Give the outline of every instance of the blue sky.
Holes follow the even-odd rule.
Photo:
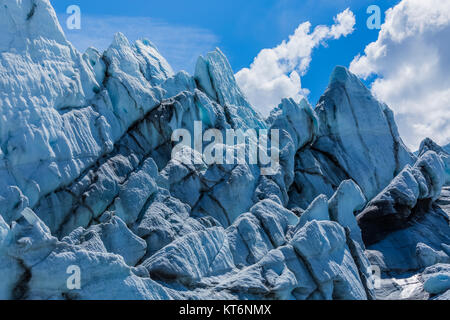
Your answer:
[[[400,131],[407,145],[412,149],[416,149],[423,138],[430,137],[441,144],[450,144],[450,79],[447,74],[450,67],[450,47],[446,41],[450,35],[450,2],[439,0],[255,0],[213,0],[167,0],[163,1],[145,0],[52,0],[53,4],[68,38],[81,52],[91,45],[104,50],[111,43],[114,32],[122,31],[132,42],[139,38],[147,38],[154,43],[176,71],[185,70],[192,74],[197,57],[219,47],[227,56],[236,75],[239,84],[254,106],[262,112],[275,106],[284,94],[296,98],[306,97],[314,106],[327,87],[329,76],[336,65],[347,66],[364,81],[378,99],[385,102],[394,110]],[[287,61],[296,65],[285,71],[283,53],[277,61],[270,61],[265,67],[253,68],[252,64],[267,49],[282,47],[278,52],[275,48],[271,53],[287,51],[283,47],[305,22],[309,22],[312,26],[299,36],[296,50],[313,34],[317,26],[325,27],[328,33],[321,41],[314,42],[307,54],[300,59]],[[82,30],[67,30],[64,23],[68,16],[65,12],[67,7],[76,4],[82,9]],[[367,8],[374,4],[380,6],[382,14],[383,31],[367,29]],[[351,11],[344,15],[354,20],[353,30],[334,36],[333,26],[339,27],[340,22],[335,18],[347,8]],[[271,74],[259,81],[260,75],[266,70],[272,70],[277,67],[287,73],[283,76]],[[270,99],[269,107],[262,105],[267,95]],[[260,90],[264,84],[269,84],[270,90]],[[267,60],[267,56],[259,59],[261,65]],[[385,11],[390,8],[391,15],[385,15]],[[300,70],[301,63],[306,63],[306,67]]]
[[[93,45],[103,47],[111,41],[113,33],[120,30],[131,38],[146,37],[153,41],[175,70],[184,69],[192,74],[197,56],[218,47],[226,54],[235,72],[249,66],[260,50],[274,47],[289,37],[301,22],[310,21],[313,26],[321,24],[332,25],[334,16],[348,7],[356,14],[356,29],[353,34],[338,41],[330,41],[327,48],[321,48],[314,51],[310,69],[302,80],[302,84],[311,91],[309,98],[314,105],[327,86],[329,75],[335,65],[348,65],[358,53],[362,52],[365,46],[376,39],[378,34],[378,30],[369,30],[366,26],[367,15],[366,10],[368,6],[375,3],[384,11],[398,2],[390,0],[379,1],[369,0],[354,0],[350,1],[334,0],[285,0],[273,1],[267,0],[225,1],[199,0],[195,1],[175,0],[158,1],[148,0],[96,0],[59,0],[52,3],[61,20],[68,16],[65,13],[67,6],[74,4],[79,5],[82,12],[82,30],[66,30],[63,20],[62,24],[69,39],[83,51],[87,45],[86,39],[91,39]],[[113,29],[106,26],[100,34],[92,34],[90,26],[99,18],[111,18],[122,17]],[[186,42],[183,47],[174,46],[173,41]],[[141,18],[145,19],[150,26],[143,24]],[[134,32],[125,32],[131,27]],[[95,36],[103,39],[96,41]],[[149,32],[150,28],[157,33]]]

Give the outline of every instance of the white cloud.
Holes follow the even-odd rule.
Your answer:
[[[429,137],[441,144],[450,143],[450,1],[434,0],[402,0],[399,4],[386,12],[386,20],[380,31],[378,39],[366,47],[364,55],[356,57],[350,66],[350,70],[365,79],[374,74],[379,77],[372,82],[372,91],[374,95],[388,104],[395,112],[400,131],[405,141],[412,149],[416,149],[423,138]]]
[[[249,68],[245,68],[239,71],[236,75],[237,82],[254,107],[264,115],[267,116],[273,108],[279,104],[282,98],[292,98],[299,100],[310,93],[307,89],[302,88],[301,77],[307,73],[311,60],[312,51],[326,40],[331,39],[337,39],[353,32],[355,23],[355,16],[348,8],[335,17],[335,24],[330,27],[322,25],[317,26],[311,33],[311,23],[307,22],[300,24],[288,41],[284,41],[275,48],[262,50],[257,56]]]
[[[81,30],[68,30],[65,23],[68,15],[64,14],[58,15],[61,24],[67,37],[79,51],[84,52],[88,47],[93,46],[100,50],[104,50],[112,43],[113,37],[116,32],[122,32],[131,42],[142,38],[146,38],[152,42],[176,71],[183,69],[189,72],[193,71],[198,57],[206,52],[213,50],[217,45],[219,40],[213,33],[208,30],[199,28],[180,25],[172,25],[160,20],[144,17],[108,16],[95,16],[83,14],[82,19]]]

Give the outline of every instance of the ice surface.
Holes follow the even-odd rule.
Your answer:
[[[390,109],[376,100],[357,78],[342,67],[335,68],[328,88],[315,109],[305,100],[284,99],[265,121],[249,103],[237,85],[229,62],[219,49],[199,58],[194,77],[182,71],[176,74],[151,42],[144,39],[131,43],[119,32],[105,53],[91,47],[82,55],[67,41],[48,0],[0,0],[0,66],[0,263],[0,299],[366,299],[395,297],[400,287],[405,297],[446,298],[446,272],[423,270],[448,263],[450,248],[450,190],[442,185],[448,182],[448,153],[430,141],[424,141],[418,159],[402,144]],[[196,122],[202,122],[202,134],[208,129],[275,129],[280,131],[280,162],[273,175],[263,175],[259,164],[208,164],[202,154],[186,146],[172,158],[172,133],[181,127],[194,136]],[[381,267],[384,276],[389,273],[404,277],[406,272],[412,272],[410,285],[393,286],[394,280],[377,292],[372,285],[370,263]],[[80,289],[69,288],[67,281],[73,269],[81,272]],[[240,146],[227,146],[228,150],[236,151]]]
[[[429,293],[435,295],[444,293],[450,289],[450,264],[445,265],[441,265],[437,264],[437,265],[426,269],[422,275],[424,282],[424,290]]]
[[[442,148],[446,151],[446,152],[450,154],[450,144],[447,145]]]
[[[449,146],[445,147],[441,147],[435,143],[435,142],[428,138],[423,141],[422,141],[419,152],[419,155],[422,155],[428,151],[433,151],[437,153],[441,158],[444,164],[445,170],[445,176],[446,174],[445,183],[446,185],[450,185],[450,150]]]
[[[250,128],[265,128],[266,126],[260,115],[252,108],[240,89],[237,84],[231,67],[227,59],[219,49],[207,54],[206,57],[199,57],[196,67],[195,77],[200,89],[204,91],[210,98],[216,101],[226,109],[233,127],[245,129]]]
[[[412,167],[408,165],[383,191],[370,202],[362,213],[358,215],[358,222],[363,230],[365,244],[372,244],[380,240],[387,234],[393,231],[404,228],[408,221],[412,220],[415,216],[419,216],[431,208],[431,203],[438,199],[444,184],[445,174],[443,163],[440,157],[433,151],[429,151],[420,157],[416,164]]]
[[[318,131],[311,147],[302,149],[295,155],[294,186],[290,191],[290,207],[305,209],[312,200],[319,194],[323,194],[329,197],[334,193],[342,181],[351,179],[358,185],[367,199],[371,199],[390,183],[393,178],[408,164],[413,165],[417,158],[405,147],[398,133],[392,111],[385,105],[377,101],[359,79],[343,67],[336,67],[332,74],[328,88],[320,100],[314,112],[317,123]]]

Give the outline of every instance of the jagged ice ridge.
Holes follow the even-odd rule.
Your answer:
[[[67,41],[48,0],[0,0],[0,133],[0,299],[450,299],[450,154],[427,138],[416,156],[405,147],[398,132],[392,111],[385,105],[377,101],[359,79],[343,67],[335,67],[328,88],[314,109],[307,101],[285,100],[264,120],[247,100],[237,85],[228,61],[219,49],[199,58],[194,77],[182,71],[177,74],[147,39],[131,43],[121,34],[116,35],[110,47],[102,53],[91,47],[82,55]],[[207,165],[200,154],[193,154],[201,161],[192,161],[192,150],[183,150],[173,159],[171,135],[175,129],[184,128],[193,133],[195,121],[201,121],[204,129],[280,129],[280,165],[274,176],[264,176],[258,164]],[[67,288],[67,267],[78,265],[82,274],[80,290]],[[373,285],[373,266],[381,269],[381,285]]]

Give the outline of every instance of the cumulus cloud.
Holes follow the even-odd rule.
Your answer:
[[[355,17],[352,11],[347,9],[335,17],[335,25],[329,26],[320,25],[316,27],[311,32],[311,23],[307,22],[300,24],[288,41],[284,41],[275,48],[262,50],[257,56],[249,68],[245,68],[239,71],[236,75],[237,82],[254,107],[264,115],[267,116],[273,108],[279,104],[282,98],[292,98],[299,100],[309,94],[309,90],[302,88],[301,77],[307,73],[311,60],[312,50],[322,44],[325,44],[325,40],[334,39],[338,39],[353,32],[355,24]]]
[[[371,89],[375,96],[389,105],[395,112],[400,131],[406,143],[413,149],[417,149],[422,139],[428,137],[443,145],[450,142],[450,13],[450,1],[434,0],[402,0],[399,4],[386,12],[386,20],[380,31],[377,41],[373,42],[366,47],[363,55],[355,57],[350,66],[350,70],[365,79],[372,75],[378,76],[371,85]]]

